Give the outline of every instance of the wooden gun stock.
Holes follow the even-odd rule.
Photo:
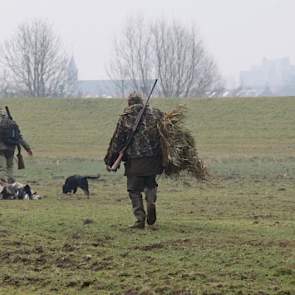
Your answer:
[[[121,150],[118,157],[114,163],[110,168],[110,171],[116,171],[119,167],[121,162],[124,155],[125,149],[123,150]]]
[[[15,156],[17,157],[18,169],[25,169],[25,166],[23,157],[21,153],[19,153]]]

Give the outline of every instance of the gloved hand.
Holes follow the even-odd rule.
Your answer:
[[[111,166],[107,165],[106,168],[107,171],[110,172],[115,172],[121,167],[119,166],[118,168],[114,170],[111,169]]]
[[[33,156],[33,153],[31,149],[27,149],[29,150],[26,150],[29,156]]]

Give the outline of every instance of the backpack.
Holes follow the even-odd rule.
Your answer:
[[[0,139],[4,144],[9,145],[18,145],[21,138],[21,136],[19,128],[16,122],[10,119],[5,117],[0,121]]]

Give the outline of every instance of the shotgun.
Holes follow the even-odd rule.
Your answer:
[[[121,162],[125,152],[131,143],[132,140],[137,130],[143,116],[146,109],[151,96],[157,83],[158,79],[155,79],[155,81],[150,92],[150,93],[145,102],[143,108],[142,108],[137,116],[135,123],[125,145],[121,150],[119,153],[119,155],[116,160],[111,167],[108,167],[108,170],[111,171],[116,171],[120,165]]]
[[[17,150],[18,151],[16,157],[17,157],[18,169],[24,169],[25,167],[24,161],[23,157],[21,153],[21,148],[20,144],[16,144]],[[5,106],[6,111],[7,115],[10,120],[14,120],[13,119],[9,110],[8,106]]]

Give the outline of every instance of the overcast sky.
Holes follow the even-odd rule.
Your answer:
[[[68,53],[74,55],[79,71],[79,79],[101,79],[106,78],[105,67],[110,57],[114,38],[119,33],[127,17],[141,15],[148,19],[162,18],[178,20],[184,24],[197,26],[208,49],[215,58],[223,75],[228,76],[238,77],[240,70],[245,70],[256,64],[260,63],[263,57],[270,58],[290,57],[291,62],[295,64],[295,19],[294,15],[295,7],[295,0],[0,0],[0,42],[10,37],[19,23],[36,18],[45,19],[53,24],[55,32],[60,36]]]

